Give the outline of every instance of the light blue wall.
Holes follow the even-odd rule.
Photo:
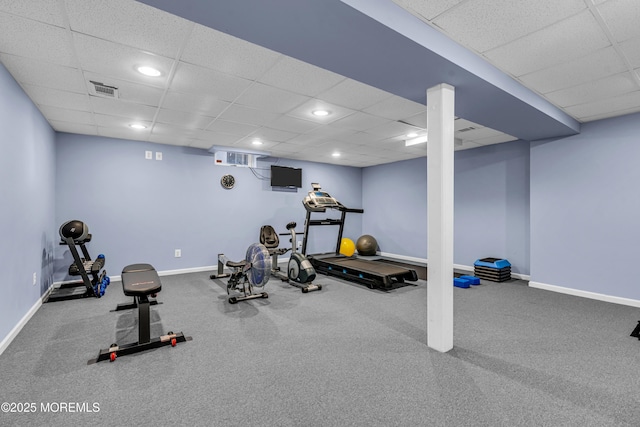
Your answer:
[[[363,206],[364,210],[363,225],[363,234],[368,234],[375,237],[381,252],[425,259],[427,258],[427,228],[426,209],[427,185],[426,176],[427,158],[415,159],[369,167],[363,169]]]
[[[55,215],[56,225],[73,218],[87,222],[93,238],[88,247],[91,255],[105,254],[107,273],[118,276],[125,265],[141,262],[151,263],[160,271],[194,268],[217,265],[217,253],[224,253],[232,260],[244,259],[247,246],[258,241],[260,226],[270,224],[279,232],[286,232],[285,225],[292,220],[298,223],[297,230],[303,230],[305,213],[302,200],[310,188],[310,182],[319,182],[345,203],[359,205],[361,198],[361,170],[357,168],[284,160],[279,165],[303,168],[303,188],[292,191],[273,191],[269,184],[270,163],[260,162],[254,174],[249,168],[215,166],[213,156],[205,150],[91,136],[58,133],[56,156],[58,166],[56,180],[57,209]],[[61,247],[56,255],[56,280],[66,280],[66,270],[72,261],[68,251]],[[227,191],[220,186],[220,178],[229,172],[237,178],[235,188]],[[353,235],[361,232],[361,220],[357,217],[346,225]],[[146,150],[162,153],[162,161],[144,159]],[[310,253],[322,244],[322,234],[328,238],[326,231],[310,242]],[[174,249],[182,249],[182,258],[174,258]],[[334,248],[336,235],[332,235],[328,250]],[[280,246],[289,246],[286,237]]]
[[[0,241],[0,294],[0,341],[5,338],[35,303],[52,281],[52,268],[51,263],[53,248],[57,243],[53,215],[55,209],[54,182],[55,177],[54,148],[55,134],[36,107],[11,76],[4,66],[0,64],[0,221],[2,225],[2,237]],[[33,285],[34,272],[37,284]]]
[[[471,266],[478,258],[493,257],[508,259],[512,266],[512,272],[528,275],[530,271],[529,256],[530,239],[529,220],[529,163],[529,144],[523,140],[456,152],[455,161],[455,184],[454,263]]]
[[[640,299],[640,287],[634,275],[640,252],[638,245],[640,238],[640,168],[638,164],[640,157],[640,113],[584,124],[581,134],[556,141],[531,143],[531,281],[625,298]]]
[[[478,258],[489,257],[507,258],[512,264],[512,272],[529,274],[529,144],[520,141],[455,152],[454,263],[471,267]],[[381,252],[423,259],[427,259],[427,245],[426,158],[405,161],[366,168],[363,173],[363,202],[365,213],[363,232],[377,238]]]

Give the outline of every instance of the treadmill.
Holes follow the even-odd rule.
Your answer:
[[[316,183],[312,183],[313,190],[309,192],[302,202],[307,212],[305,224],[302,252],[309,260],[318,273],[339,277],[344,279],[366,285],[371,289],[378,288],[387,290],[393,288],[394,284],[419,280],[416,271],[411,269],[377,260],[362,259],[355,256],[348,257],[340,254],[340,247],[347,213],[364,213],[363,209],[347,208],[326,192],[322,191],[320,185]],[[307,255],[307,241],[309,234],[309,226],[325,226],[327,225],[339,226],[335,253]],[[333,209],[342,213],[340,219],[331,218],[321,219],[311,219],[312,213],[325,213],[327,209]]]

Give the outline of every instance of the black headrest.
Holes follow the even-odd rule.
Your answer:
[[[89,235],[89,231],[88,227],[84,222],[77,220],[71,220],[62,224],[59,230],[59,233],[62,239],[72,238],[75,241],[83,241],[88,239]]]
[[[264,245],[265,247],[270,248],[275,248],[279,246],[279,240],[278,235],[273,227],[269,225],[265,225],[261,227],[260,234],[260,243]]]

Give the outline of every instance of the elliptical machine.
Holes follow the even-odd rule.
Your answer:
[[[311,283],[316,277],[315,270],[308,259],[303,254],[296,251],[297,240],[295,230],[296,222],[291,222],[285,225],[291,236],[291,248],[278,248],[279,244],[279,238],[272,226],[266,225],[261,227],[260,236],[260,241],[268,250],[272,257],[272,274],[277,277],[286,282],[301,289],[302,293],[306,293],[322,289],[322,285]],[[287,267],[287,272],[285,275],[278,266],[278,256],[287,252],[291,249],[291,255]]]

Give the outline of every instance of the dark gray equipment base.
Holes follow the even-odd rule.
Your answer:
[[[139,338],[137,342],[123,345],[112,344],[108,349],[101,350],[97,358],[88,361],[88,365],[106,360],[115,361],[116,357],[140,352],[168,345],[174,346],[178,343],[189,341],[192,337],[185,337],[181,332],[177,333],[170,332],[157,338],[150,338],[150,308],[151,302],[147,296],[161,292],[161,282],[155,269],[149,264],[134,264],[125,267],[122,272],[122,279],[123,291],[125,295],[134,297],[135,301],[131,308],[138,307],[138,326]]]

